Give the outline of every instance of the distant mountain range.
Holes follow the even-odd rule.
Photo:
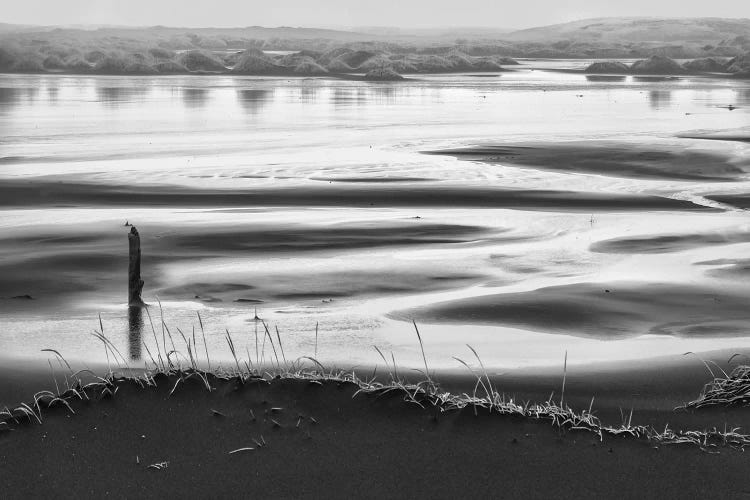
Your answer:
[[[550,42],[566,40],[577,42],[640,43],[645,42],[670,43],[719,41],[739,37],[750,37],[750,19],[704,18],[658,18],[636,17],[621,17],[617,18],[596,18],[515,31],[502,36],[507,41]]]
[[[263,27],[257,26],[230,28],[195,28],[158,26],[140,27],[101,25],[41,26],[0,23],[0,34],[64,31],[74,31],[140,38],[139,34],[177,35],[187,33],[210,36],[222,36],[248,38],[263,40],[274,38],[295,39],[322,39],[336,41],[342,41],[444,42],[453,42],[457,38],[473,41],[484,40],[535,43],[550,43],[564,41],[575,43],[683,43],[718,42],[739,37],[750,37],[750,19],[714,18],[675,18],[616,17],[612,18],[596,18],[518,30],[511,30],[496,28],[419,28],[361,27],[350,30],[295,27]]]
[[[447,54],[453,51],[475,57],[623,59],[627,58],[645,58],[655,55],[680,59],[711,57],[729,58],[750,53],[750,19],[700,18],[647,18],[622,17],[591,19],[514,31],[490,28],[441,28],[419,29],[364,27],[353,30],[293,27],[188,28],[184,27],[71,26],[65,27],[0,24],[0,69],[18,71],[44,67],[65,69],[78,66],[84,70],[102,55],[116,57],[129,54],[145,63],[153,63],[150,51],[166,50],[176,53],[193,50],[209,51],[222,58],[221,52],[237,54],[246,50],[277,51],[308,51],[311,58],[338,48],[402,56],[410,53],[422,56]]]

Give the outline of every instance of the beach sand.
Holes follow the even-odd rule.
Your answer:
[[[158,378],[158,388],[141,388],[131,382],[121,382],[114,398],[74,403],[75,415],[62,408],[44,410],[44,423],[22,423],[0,432],[1,485],[6,499],[52,494],[67,497],[189,497],[256,496],[280,498],[327,498],[376,497],[420,498],[427,497],[579,498],[628,497],[659,498],[737,497],[746,494],[748,455],[730,448],[713,448],[710,454],[693,445],[661,445],[628,437],[599,437],[585,431],[563,431],[544,422],[465,409],[443,413],[404,402],[402,395],[355,395],[354,384],[329,382],[319,385],[297,380],[274,380],[269,383],[211,380],[215,390],[210,393],[194,378],[169,395],[175,379]],[[658,369],[635,362],[630,368],[596,367],[569,377],[566,393],[574,406],[597,396],[594,408],[606,421],[634,408],[633,423],[670,424],[670,428],[749,423],[748,413],[738,410],[672,411],[675,400],[698,392],[695,383],[708,378],[704,368],[693,362],[664,362]],[[522,396],[560,385],[560,374],[519,373],[492,379]],[[15,368],[1,370],[2,388],[15,387],[12,395],[3,389],[0,401],[17,396],[20,388],[39,387],[45,375],[30,371],[10,385],[9,372],[20,373]],[[472,377],[447,373],[438,375],[439,382],[454,392],[472,387]],[[169,462],[165,469],[149,468],[149,464]],[[243,446],[255,449],[229,454]]]
[[[738,180],[746,174],[750,166],[747,161],[723,152],[687,149],[684,144],[651,144],[647,146],[609,141],[588,140],[584,142],[573,141],[557,143],[542,142],[538,143],[496,144],[437,151],[430,151],[425,153],[454,156],[461,159],[563,172],[576,172],[639,179],[717,182]],[[739,140],[733,138],[721,140]]]
[[[413,185],[394,185],[395,183],[377,183],[373,186],[361,183],[339,183],[319,186],[315,185],[237,189],[194,189],[169,185],[124,185],[84,183],[51,177],[32,180],[6,180],[0,186],[0,208],[42,207],[209,207],[213,208],[230,207],[298,206],[313,207],[430,207],[504,208],[564,212],[589,212],[593,210],[612,212],[687,210],[717,210],[684,200],[650,195],[502,188],[491,188],[471,185],[459,187],[438,183],[427,185],[423,181]]]
[[[501,229],[470,225],[430,223],[416,219],[384,221],[380,220],[361,221],[356,224],[339,223],[313,226],[289,221],[266,223],[260,222],[197,224],[185,228],[158,222],[139,224],[143,245],[148,250],[144,260],[144,274],[149,276],[149,288],[162,299],[260,303],[303,297],[346,297],[437,290],[472,284],[485,277],[481,273],[418,268],[414,266],[385,274],[379,269],[355,271],[309,269],[306,278],[272,269],[254,269],[252,273],[235,273],[228,278],[201,276],[177,283],[164,278],[161,266],[223,258],[231,259],[268,256],[279,258],[297,253],[324,256],[332,253],[393,247],[410,248],[469,243],[477,240],[503,242],[530,240],[531,236]],[[63,223],[37,227],[32,230],[12,228],[0,237],[0,275],[0,311],[59,310],[93,294],[117,303],[122,295],[122,281],[127,271],[126,229],[107,222],[83,224]]]
[[[658,283],[618,282],[614,283],[579,283],[549,287],[525,292],[483,295],[443,302],[392,313],[390,317],[403,320],[415,320],[422,323],[437,323],[507,325],[537,331],[605,339],[634,337],[646,334],[688,336],[733,335],[744,336],[747,331],[750,313],[747,308],[747,298],[743,292],[726,287],[718,288],[705,285]]]

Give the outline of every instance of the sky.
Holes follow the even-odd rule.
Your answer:
[[[516,0],[512,1],[486,0],[270,0],[263,2],[252,0],[214,0],[208,1],[182,0],[7,0],[0,12],[0,22],[24,24],[55,25],[83,24],[158,25],[189,27],[296,26],[346,28],[362,26],[380,26],[413,28],[458,27],[525,28],[594,17],[626,16],[681,17],[750,17],[750,0],[627,0]]]

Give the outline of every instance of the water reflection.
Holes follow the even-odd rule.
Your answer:
[[[106,105],[115,107],[129,101],[138,100],[135,98],[142,98],[147,92],[147,88],[127,87],[107,87],[97,86],[96,89],[97,97],[99,101]]]
[[[395,102],[397,94],[397,90],[395,87],[388,85],[373,85],[370,90],[371,90],[373,97],[376,102],[386,103],[390,103]]]
[[[15,105],[26,102],[31,103],[36,99],[39,89],[31,87],[0,87],[0,105]]]
[[[273,101],[274,97],[274,91],[265,89],[236,89],[236,97],[237,101],[245,111],[251,114],[255,114],[259,112],[269,103]]]
[[[341,108],[353,105],[358,105],[366,103],[366,97],[361,88],[356,90],[352,89],[335,88],[330,97],[331,101],[336,108]]]
[[[209,90],[202,88],[192,87],[194,88],[181,88],[181,96],[186,107],[195,108],[205,106],[209,98]]]
[[[666,108],[670,106],[671,100],[671,90],[651,90],[649,93],[649,103],[651,108],[657,110]]]
[[[142,343],[142,333],[144,325],[143,316],[143,311],[141,307],[131,307],[128,308],[128,341],[129,355],[131,360],[136,361],[140,360],[142,355],[141,349]]]
[[[623,82],[627,79],[625,75],[586,75],[586,80],[593,82]]]
[[[47,87],[47,100],[51,103],[57,103],[59,94],[59,87]]]
[[[745,88],[737,89],[735,90],[736,96],[736,105],[744,107],[750,106],[750,87]]]
[[[319,92],[319,88],[316,86],[302,86],[300,89],[299,101],[308,104],[312,104],[317,100]]]
[[[681,79],[680,77],[672,76],[636,76],[632,78],[636,82],[648,82],[646,83],[658,82],[677,81]]]

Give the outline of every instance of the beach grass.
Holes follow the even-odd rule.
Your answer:
[[[75,414],[72,402],[76,400],[88,401],[115,397],[121,384],[134,383],[143,389],[165,383],[171,386],[170,397],[190,379],[200,379],[200,385],[210,392],[218,381],[235,381],[242,386],[248,382],[272,384],[280,380],[306,381],[311,384],[346,383],[357,386],[352,398],[361,394],[378,397],[398,395],[407,403],[438,414],[468,409],[476,415],[483,412],[547,422],[562,431],[593,433],[602,442],[606,436],[628,436],[658,445],[688,444],[698,446],[703,450],[724,446],[742,449],[750,444],[750,435],[743,434],[739,428],[726,429],[680,430],[633,424],[633,410],[617,426],[602,422],[595,414],[593,396],[587,409],[577,410],[565,403],[565,386],[567,374],[567,351],[564,357],[560,399],[554,399],[554,391],[545,402],[519,401],[509,397],[493,384],[488,371],[476,349],[466,344],[476,362],[474,366],[461,358],[453,357],[476,378],[473,391],[456,394],[442,390],[434,374],[430,373],[422,336],[417,325],[413,322],[425,370],[413,369],[424,378],[415,382],[401,375],[393,353],[389,360],[380,348],[373,346],[387,368],[388,378],[378,378],[376,366],[370,378],[364,378],[354,370],[328,369],[313,356],[304,356],[291,360],[287,359],[283,347],[281,331],[275,329],[276,343],[267,324],[260,320],[264,332],[262,351],[252,356],[248,348],[244,359],[238,351],[229,331],[225,329],[225,338],[233,362],[226,366],[211,364],[203,320],[198,313],[198,320],[204,346],[201,350],[194,329],[191,336],[179,331],[178,344],[162,316],[160,320],[161,343],[150,314],[149,319],[154,340],[155,352],[142,340],[148,359],[143,368],[133,368],[105,333],[102,322],[92,334],[103,346],[107,363],[107,373],[99,375],[88,369],[75,371],[58,350],[48,348],[42,350],[53,355],[63,373],[63,386],[58,383],[59,375],[50,363],[55,389],[36,392],[31,403],[23,403],[0,411],[0,432],[23,422],[43,424],[43,409],[60,406]],[[750,366],[742,365],[721,377],[714,377],[697,399],[677,409],[698,409],[709,406],[750,404]],[[274,356],[264,363],[266,340]],[[229,453],[237,453],[253,449],[244,446]],[[205,359],[200,359],[199,350],[205,352]],[[179,338],[184,344],[178,351]],[[254,441],[258,448],[264,445],[258,441]],[[211,410],[219,417],[222,412]]]
[[[687,409],[696,409],[720,406],[750,406],[750,366],[742,364],[737,366],[728,374],[719,367],[720,375],[713,371],[708,363],[704,362],[712,377],[711,381],[705,385],[699,396],[695,400],[688,402],[680,408]],[[735,358],[745,355],[735,354],[727,360],[730,364]]]

